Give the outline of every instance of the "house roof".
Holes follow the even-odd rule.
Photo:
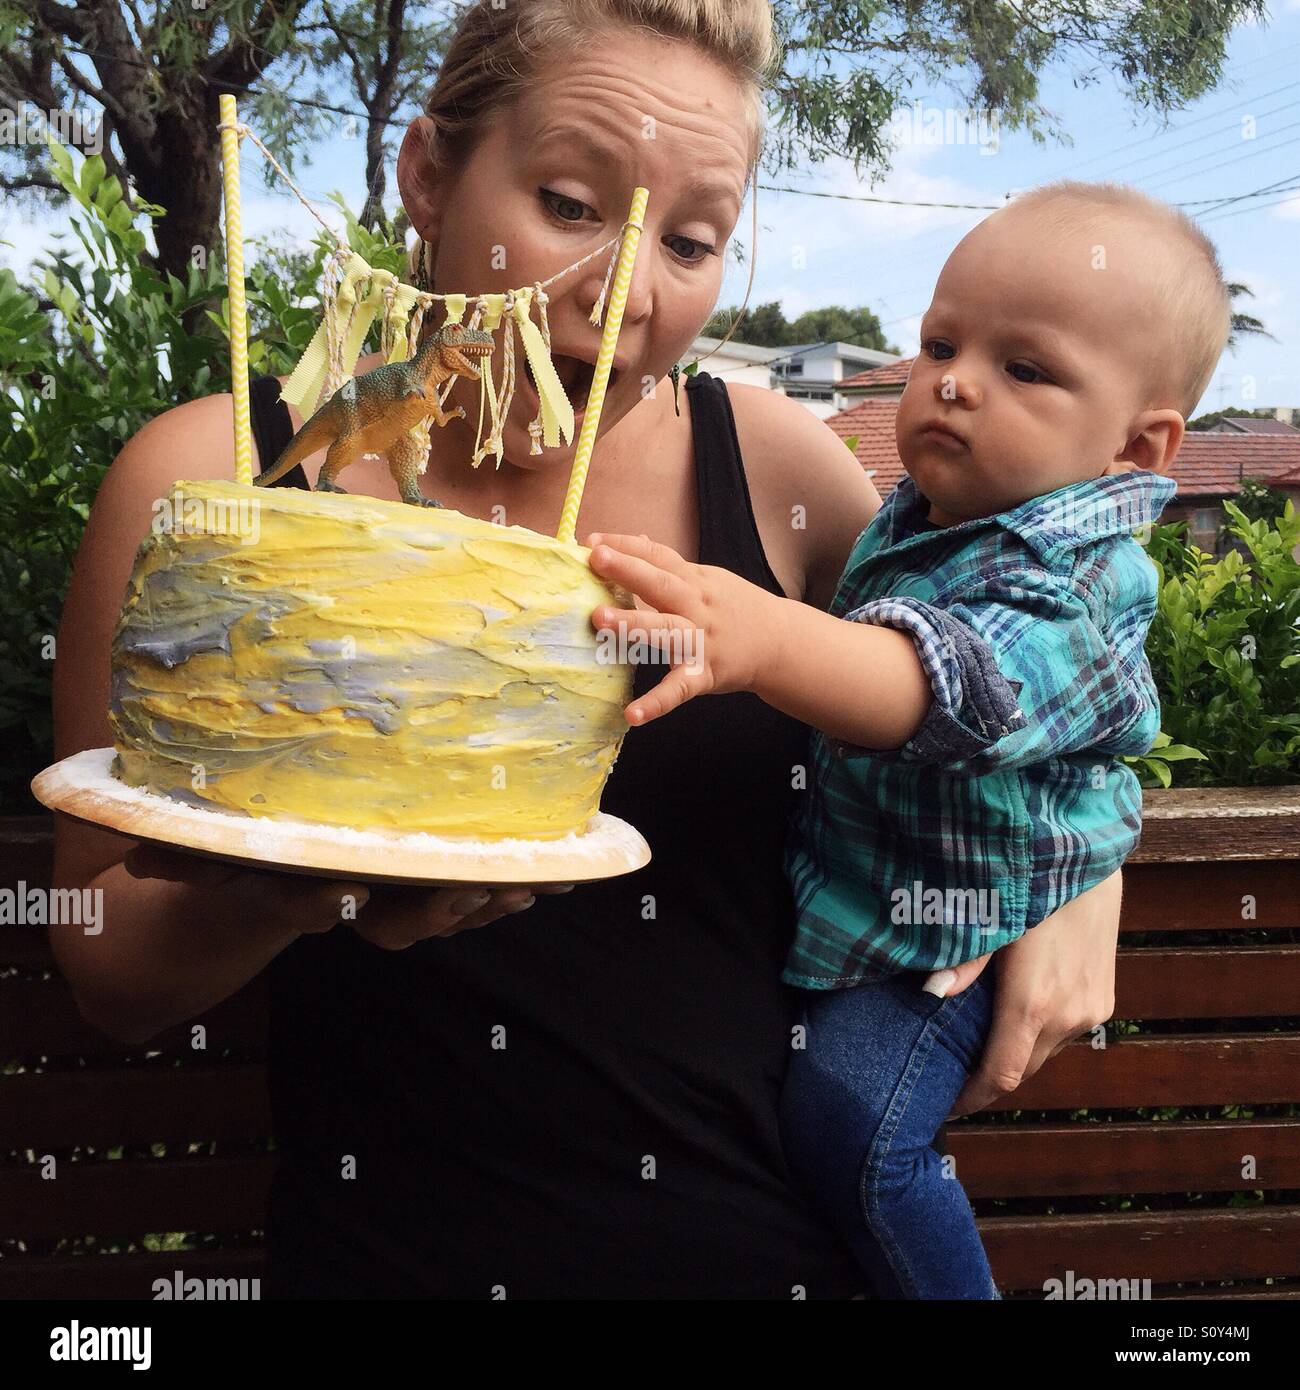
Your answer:
[[[1245,477],[1256,477],[1271,481],[1300,469],[1300,431],[1286,436],[1198,432],[1186,433],[1171,474],[1179,484],[1179,497],[1222,497],[1235,495]]]
[[[1284,421],[1274,418],[1236,417],[1223,417],[1221,424],[1235,431],[1251,435],[1262,435],[1288,437],[1300,437],[1300,432]]]
[[[896,359],[894,354],[839,340],[825,340],[785,345],[780,349],[781,353],[796,356],[806,355],[819,350],[828,350],[841,359],[864,361],[872,363],[873,367],[864,370],[871,370],[878,365],[892,365]]]
[[[886,496],[902,478],[904,472],[895,443],[895,422],[898,402],[891,398],[868,398],[850,408],[829,417],[825,423],[842,438],[857,436],[855,455],[868,473],[881,496]]]
[[[757,364],[765,364],[782,355],[786,349],[752,345],[732,339],[725,342],[715,337],[699,336],[692,342],[692,351],[701,354],[718,350],[723,355]]]
[[[1234,497],[1244,477],[1258,477],[1273,483],[1300,486],[1300,433],[1289,437],[1248,435],[1233,433],[1190,432],[1186,434],[1172,472],[1180,499]],[[870,473],[877,490],[884,496],[900,481],[904,471],[895,445],[895,424],[898,402],[894,397],[869,397],[825,421],[841,438],[857,436],[856,457]]]
[[[841,390],[857,387],[868,388],[900,388],[906,384],[914,357],[907,357],[897,361],[866,369],[850,377],[844,379],[840,384]]]

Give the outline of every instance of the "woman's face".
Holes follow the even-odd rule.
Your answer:
[[[594,40],[545,71],[488,129],[463,167],[438,180],[424,154],[429,129],[423,117],[410,128],[399,159],[398,180],[414,227],[435,248],[433,280],[437,292],[497,292],[546,279],[619,233],[637,185],[649,189],[648,207],[601,422],[603,433],[648,395],[692,342],[717,302],[724,269],[726,244],[740,212],[749,155],[749,107],[741,90],[721,68],[689,45],[627,31]],[[575,439],[602,332],[588,321],[608,264],[607,252],[548,287],[552,356],[576,412]],[[530,457],[527,427],[539,406],[516,335],[516,393],[503,435],[505,454],[516,466],[544,467],[572,461],[573,445]],[[447,427],[473,433],[473,420]]]

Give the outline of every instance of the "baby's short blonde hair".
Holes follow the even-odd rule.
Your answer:
[[[1145,224],[1165,246],[1156,258],[1151,300],[1164,317],[1167,358],[1153,353],[1153,390],[1186,417],[1193,410],[1208,385],[1230,334],[1231,302],[1216,248],[1194,221],[1178,209],[1129,186],[1115,183],[1063,180],[1027,191],[1009,202],[1005,212],[1027,212],[1043,219],[1048,230],[1100,229],[1117,217]]]

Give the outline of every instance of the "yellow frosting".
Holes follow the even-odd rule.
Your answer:
[[[621,711],[631,696],[630,668],[600,660],[589,613],[612,594],[587,566],[587,551],[519,527],[498,526],[451,511],[361,497],[195,480],[175,484],[139,552],[113,642],[110,716],[117,753],[114,772],[129,784],[188,802],[274,819],[485,838],[557,838],[582,827],[594,813],[626,727]]]

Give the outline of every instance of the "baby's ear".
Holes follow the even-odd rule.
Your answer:
[[[1107,470],[1108,474],[1115,464],[1127,464],[1132,468],[1164,474],[1170,471],[1182,442],[1186,428],[1184,419],[1177,411],[1170,409],[1147,411],[1135,421],[1129,440]]]

